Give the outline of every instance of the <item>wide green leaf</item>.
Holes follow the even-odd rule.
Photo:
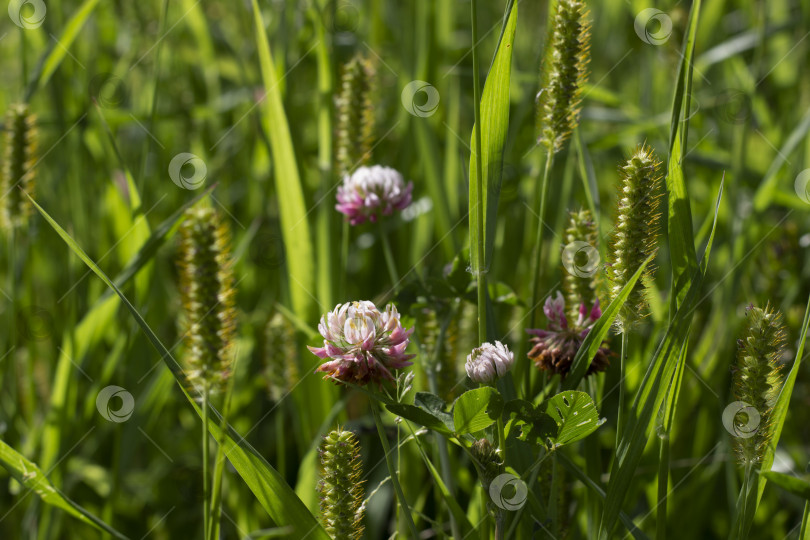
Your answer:
[[[481,99],[481,156],[483,197],[479,196],[476,182],[477,174],[477,162],[476,155],[478,151],[474,128],[471,140],[471,154],[469,172],[469,192],[471,261],[473,273],[483,270],[478,267],[478,248],[477,244],[478,218],[475,209],[479,203],[484,204],[484,242],[485,266],[489,266],[492,256],[497,210],[502,178],[503,151],[507,136],[509,120],[510,88],[512,61],[512,51],[517,21],[518,3],[514,3],[503,30],[494,61],[487,77]]]
[[[21,496],[25,497],[30,491],[36,493],[42,501],[50,505],[61,509],[83,522],[111,535],[116,538],[124,539],[128,538],[117,531],[71,500],[56,488],[52,484],[40,468],[8,445],[0,439],[0,464],[22,485],[29,490]]]
[[[503,399],[493,387],[482,387],[477,389],[467,391],[456,400],[453,410],[453,415],[455,431],[460,434],[477,432],[490,426],[497,420],[503,409]]]
[[[578,391],[565,391],[555,395],[545,402],[546,414],[553,419],[557,427],[556,434],[548,437],[552,450],[566,444],[573,443],[586,437],[595,431],[601,424],[594,401],[586,392]]]
[[[225,455],[273,521],[280,526],[289,525],[294,528],[296,537],[328,539],[326,532],[284,479],[245,439],[229,426],[224,441]],[[184,384],[185,377],[180,366],[138,311],[116,285],[83,250],[67,232],[30,196],[26,195],[36,209],[76,255],[109,287],[116,293],[148,338],[174,376],[178,384],[197,413],[201,416],[199,407],[187,391]],[[218,440],[222,439],[218,421],[209,422],[209,432]],[[221,415],[214,407],[210,407],[213,418],[221,421]]]

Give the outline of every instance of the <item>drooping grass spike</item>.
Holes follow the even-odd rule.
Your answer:
[[[320,455],[322,467],[321,478],[317,487],[321,516],[324,527],[332,538],[350,540],[361,539],[363,531],[363,513],[361,506],[363,496],[361,460],[357,439],[352,432],[338,429],[331,432],[326,436],[320,449]]]
[[[370,59],[358,54],[343,67],[340,89],[336,99],[335,171],[340,178],[352,173],[359,166],[369,164],[374,140],[374,127],[375,121],[373,92],[374,92],[375,67]]]
[[[549,40],[544,64],[542,89],[538,97],[538,127],[540,131],[540,142],[552,152],[556,153],[560,150],[573,129],[577,126],[581,107],[582,90],[587,78],[587,66],[589,59],[590,37],[590,24],[587,19],[588,10],[583,0],[558,0],[554,18],[552,34]]]
[[[743,408],[735,415],[733,428],[737,433],[734,440],[738,461],[743,465],[754,465],[760,462],[766,450],[772,434],[771,413],[776,400],[781,381],[779,360],[784,350],[785,336],[781,313],[768,306],[762,309],[750,305],[747,309],[746,329],[738,343],[737,361],[733,369],[733,394],[736,400],[744,403],[754,409]]]
[[[232,261],[230,257],[230,237],[227,225],[212,207],[195,207],[187,210],[180,231],[180,248],[179,265],[181,299],[184,310],[183,333],[186,350],[184,368],[188,383],[201,393],[206,390],[212,393],[222,391],[231,373],[232,349],[236,327],[236,314],[234,304],[234,283]]]
[[[660,215],[658,208],[661,192],[662,176],[660,170],[661,163],[650,148],[641,144],[626,163],[620,169],[619,196],[612,240],[609,250],[607,272],[611,299],[615,298],[624,286],[648,257],[657,249]],[[648,306],[644,281],[652,277],[654,270],[649,264],[642,279],[638,281],[620,312],[617,321],[618,327],[625,331],[647,314]]]
[[[36,160],[37,137],[36,118],[30,111],[27,104],[14,104],[9,107],[5,120],[5,153],[0,186],[2,201],[0,205],[0,227],[4,230],[25,226],[31,211],[30,201],[23,195],[23,191],[34,198],[35,172],[33,167]]]

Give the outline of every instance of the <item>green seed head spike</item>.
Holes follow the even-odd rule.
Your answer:
[[[662,179],[660,171],[661,163],[654,154],[651,148],[642,145],[637,148],[632,156],[620,170],[619,198],[613,236],[608,257],[607,275],[609,282],[611,299],[615,299],[621,290],[647,258],[656,250],[660,217],[658,210]],[[618,327],[624,331],[630,328],[647,313],[648,306],[644,281],[651,278],[655,269],[648,265],[642,278],[638,281],[620,312],[617,321]]]
[[[737,362],[733,370],[733,394],[736,400],[745,403],[754,409],[743,409],[734,416],[733,423],[738,436],[734,438],[738,461],[743,465],[759,463],[764,455],[772,434],[771,418],[778,391],[781,386],[781,377],[779,360],[784,350],[785,336],[781,313],[768,306],[764,309],[751,306],[747,310],[746,328],[738,344]]]
[[[295,385],[300,380],[298,368],[299,357],[295,329],[291,322],[282,313],[277,311],[269,320],[265,330],[265,375],[267,382],[267,386],[271,399],[276,402],[280,401]]]
[[[184,368],[189,385],[199,392],[206,390],[213,393],[224,390],[225,384],[231,373],[232,353],[236,320],[234,301],[233,269],[230,257],[230,239],[227,227],[215,210],[209,207],[196,207],[187,210],[180,231],[180,255],[179,259],[180,289],[184,313],[182,327],[186,351]]]
[[[16,104],[9,108],[5,121],[5,155],[0,183],[3,200],[0,206],[0,227],[4,230],[23,226],[27,223],[31,210],[30,201],[23,195],[23,191],[34,198],[35,180],[34,166],[37,141],[36,119],[26,104]]]
[[[341,79],[341,86],[336,101],[336,114],[335,169],[339,177],[349,174],[359,166],[369,164],[371,157],[371,153],[374,140],[374,126],[375,120],[373,94],[374,89],[375,69],[371,60],[358,54],[344,66]]]
[[[593,307],[598,298],[598,272],[578,273],[563,268],[563,286],[566,296],[567,315],[573,320],[577,320],[581,304],[585,304],[587,311]],[[569,212],[569,222],[565,232],[564,241],[567,246],[575,242],[585,242],[594,249],[598,248],[597,227],[590,211],[586,209]]]
[[[361,538],[363,531],[363,514],[361,507],[363,496],[361,461],[357,439],[353,433],[339,428],[326,436],[320,449],[320,455],[322,467],[321,477],[317,489],[320,499],[321,518],[325,528],[332,538],[338,539],[353,540]]]
[[[538,98],[538,125],[541,133],[540,142],[555,153],[561,149],[565,141],[578,123],[582,97],[582,88],[587,79],[587,66],[589,59],[590,35],[590,24],[587,19],[588,11],[584,2],[580,0],[558,0],[554,18],[552,34],[549,39],[544,67],[543,86]]]

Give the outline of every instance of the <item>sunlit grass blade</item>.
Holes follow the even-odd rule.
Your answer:
[[[512,50],[517,22],[517,4],[513,4],[502,33],[497,52],[486,80],[481,99],[481,168],[483,196],[479,196],[475,179],[478,175],[476,155],[478,150],[475,135],[471,140],[472,152],[469,171],[470,185],[469,194],[471,249],[470,255],[473,272],[486,271],[478,263],[478,248],[475,235],[478,228],[478,218],[475,210],[479,202],[484,205],[484,267],[488,266],[492,259],[497,211],[502,176],[503,152],[509,125],[510,85],[512,62]]]
[[[4,441],[0,440],[0,464],[27,490],[20,495],[21,499],[31,492],[35,493],[45,503],[61,509],[81,521],[109,534],[113,537],[126,540],[128,538],[117,531],[71,500],[54,486],[39,467],[9,446]],[[0,516],[0,520],[14,509],[10,508],[4,516]]]
[[[255,23],[256,41],[265,93],[262,103],[262,125],[269,138],[274,165],[274,173],[283,240],[287,248],[286,261],[293,309],[299,317],[307,321],[315,314],[312,293],[315,289],[315,274],[314,255],[303,191],[287,119],[282,100],[279,75],[275,67],[261,12],[257,0],[252,0]]]
[[[701,0],[692,3],[687,33],[683,46],[680,67],[673,100],[666,182],[667,189],[668,211],[667,227],[670,258],[672,266],[671,311],[673,315],[686,293],[686,289],[677,287],[686,283],[680,279],[683,274],[690,275],[697,266],[690,201],[683,171],[683,153],[687,138],[691,96],[694,49],[701,4]]]
[[[228,426],[223,446],[225,455],[256,497],[258,501],[272,519],[279,525],[289,525],[294,528],[296,537],[318,538],[327,539],[326,533],[316,519],[286,482],[281,474],[277,471],[242,437]],[[121,291],[60,225],[40,206],[32,198],[28,197],[37,210],[68,246],[106,285],[114,290],[170,370],[190,403],[201,418],[201,410],[184,386],[185,377],[180,366],[138,311]],[[214,407],[210,407],[213,421],[209,423],[209,431],[216,440],[220,440],[222,433],[218,422],[222,420],[221,415]]]
[[[605,309],[599,319],[588,333],[572,362],[570,372],[562,383],[562,388],[568,390],[576,388],[584,376],[593,359],[617,317],[622,307],[626,302],[631,292],[649,264],[655,256],[654,252],[641,265],[615,298]]]
[[[61,35],[52,42],[49,49],[41,59],[30,80],[26,89],[25,101],[29,101],[36,90],[44,87],[69,52],[70,47],[99,2],[99,0],[85,0],[64,27]]]
[[[721,183],[715,208],[715,218],[699,268],[694,272],[687,291],[687,295],[668,325],[666,333],[658,347],[639,388],[622,437],[616,450],[617,454],[612,468],[599,530],[599,539],[606,540],[612,537],[612,532],[647,442],[655,415],[660,409],[676,370],[681,351],[689,332],[691,317],[700,294],[711,252],[723,188]]]

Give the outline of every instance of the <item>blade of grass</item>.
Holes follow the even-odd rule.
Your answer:
[[[64,59],[70,47],[77,36],[99,2],[99,0],[85,0],[68,22],[58,39],[52,43],[37,65],[26,89],[25,96],[25,102],[29,101],[37,89],[43,88]]]
[[[794,152],[794,151],[804,139],[810,129],[810,109],[809,107],[796,127],[790,134],[785,143],[774,158],[760,183],[753,200],[755,210],[761,211],[768,207],[776,195],[776,182],[781,178],[777,174],[786,161],[788,156]]]
[[[314,303],[310,291],[315,290],[314,254],[302,187],[288,123],[279,86],[281,81],[275,66],[264,24],[257,0],[252,0],[258,53],[265,94],[262,103],[262,125],[269,138],[271,151],[274,162],[274,173],[282,231],[282,237],[287,248],[285,262],[287,269],[293,309],[302,320],[309,321],[314,314]]]
[[[18,482],[29,490],[26,494],[30,492],[36,493],[43,502],[63,510],[77,519],[117,538],[126,540],[128,538],[105,523],[71,500],[56,488],[52,484],[37,464],[30,461],[0,439],[0,463]],[[6,514],[11,512],[10,508]]]
[[[693,66],[693,57],[701,4],[701,0],[696,0],[691,6],[688,28],[681,55],[681,62],[673,101],[666,182],[668,206],[668,219],[667,224],[669,251],[672,268],[672,283],[670,295],[671,311],[672,317],[686,294],[686,289],[677,287],[687,284],[680,278],[684,275],[691,275],[697,266],[690,201],[683,171],[683,149],[686,147],[690,107]]]
[[[579,349],[573,361],[568,376],[562,381],[562,390],[573,390],[579,385],[596,353],[607,335],[621,308],[624,304],[647,266],[656,255],[652,253],[638,269],[616,297],[603,312],[600,318],[589,332]]]
[[[648,440],[655,414],[659,411],[674,375],[683,345],[688,335],[694,305],[698,300],[711,252],[723,188],[722,181],[715,208],[715,218],[700,265],[695,271],[689,284],[686,296],[668,326],[665,336],[659,345],[642,382],[629,415],[622,439],[620,441],[608,484],[606,501],[602,514],[598,536],[601,540],[606,540],[610,537]]]
[[[301,538],[328,539],[326,532],[280,474],[241,436],[229,426],[227,430],[221,430],[218,421],[222,420],[220,413],[213,407],[209,407],[215,421],[209,423],[209,431],[215,439],[219,440],[224,432],[226,436],[224,442],[226,456],[268,514],[279,525],[289,525],[294,528],[296,536]],[[179,386],[198,415],[202,417],[201,410],[184,386],[184,375],[181,367],[131,302],[64,229],[32,198],[26,195],[36,209],[69,247],[107,286],[114,290],[148,338],[174,376]]]

